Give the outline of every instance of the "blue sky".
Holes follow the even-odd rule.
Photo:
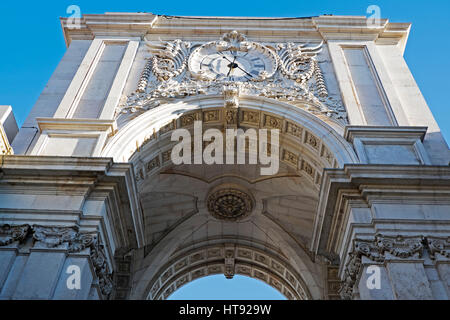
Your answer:
[[[412,22],[413,26],[405,54],[406,59],[414,76],[443,132],[446,140],[450,142],[450,109],[447,95],[450,91],[450,82],[447,77],[450,66],[448,33],[450,29],[450,0],[433,1],[413,0],[406,1],[392,0],[386,1],[372,0],[368,1],[320,0],[271,1],[261,0],[256,2],[239,0],[217,1],[134,1],[92,0],[86,1],[76,0],[60,1],[0,1],[1,18],[0,79],[0,104],[12,105],[19,125],[23,122],[65,52],[65,45],[58,17],[67,16],[66,9],[71,5],[78,5],[83,13],[126,12],[151,12],[156,14],[181,15],[288,17],[301,17],[325,14],[344,15],[365,15],[368,5],[378,5],[381,9],[381,16],[395,22]],[[225,283],[214,277],[203,279],[188,285],[176,294],[178,298],[188,298],[207,291],[209,296],[221,293],[221,297],[236,298],[233,288],[239,288],[239,294],[261,294],[266,293],[275,300],[279,295],[275,290],[253,279],[236,278]]]
[[[199,300],[225,300],[229,299],[238,300],[285,300],[286,298],[276,290],[259,280],[244,276],[237,275],[232,279],[226,279],[224,275],[213,275],[213,276],[202,278],[187,284],[176,291],[169,297],[169,300]]]

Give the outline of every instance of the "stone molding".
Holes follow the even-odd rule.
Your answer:
[[[97,36],[116,36],[145,37],[151,29],[153,34],[163,34],[167,35],[176,34],[180,37],[191,39],[202,37],[207,38],[217,35],[218,30],[248,30],[248,36],[255,36],[267,39],[278,39],[284,37],[304,37],[327,40],[355,40],[376,41],[381,44],[399,44],[403,51],[412,25],[408,23],[393,23],[385,19],[380,19],[380,26],[375,28],[367,23],[368,19],[363,16],[325,16],[296,18],[254,18],[250,19],[243,17],[204,17],[200,18],[159,15],[148,13],[107,13],[105,14],[86,14],[81,17],[79,29],[71,27],[71,19],[66,17],[61,18],[64,36],[67,46],[73,40],[90,40]]]
[[[427,127],[394,127],[372,126],[346,126],[344,134],[344,138],[348,141],[353,144],[361,163],[380,164],[406,164],[404,165],[416,164],[431,165],[431,162],[423,144],[427,131]],[[399,154],[394,158],[388,150]],[[370,155],[370,149],[374,154]],[[399,157],[401,154],[404,156]],[[383,153],[381,150],[385,150]]]
[[[449,204],[448,188],[450,184],[450,166],[396,165],[352,164],[346,164],[343,169],[324,169],[324,176],[322,180],[318,211],[314,224],[314,232],[311,251],[321,254],[339,251],[341,243],[338,239],[339,235],[338,231],[347,228],[343,225],[347,220],[347,216],[352,206],[370,208],[372,204],[387,199],[392,202],[409,200],[411,204],[426,201],[443,204]],[[389,181],[389,188],[386,188],[386,181]]]
[[[111,158],[100,158],[48,156],[5,156],[0,158],[3,176],[0,180],[0,192],[8,189],[8,193],[26,188],[28,192],[35,192],[39,195],[46,194],[50,196],[54,195],[56,190],[60,191],[70,187],[71,194],[88,198],[98,195],[104,200],[112,204],[119,204],[111,207],[112,216],[125,223],[115,224],[119,234],[128,236],[114,238],[116,248],[140,247],[143,243],[143,228],[140,216],[135,182],[131,164],[113,162]],[[19,220],[15,219],[4,218],[3,223],[20,224],[18,223],[38,224],[50,214],[68,214],[68,208],[53,205],[54,209],[31,210]],[[80,212],[78,208],[82,207],[81,202],[71,214],[70,220],[68,215],[64,215],[65,222],[60,224],[68,226],[78,224]],[[16,209],[4,209],[16,214]],[[128,229],[133,229],[136,233],[127,233]],[[106,222],[97,220],[98,225]],[[24,209],[20,209],[22,214]]]

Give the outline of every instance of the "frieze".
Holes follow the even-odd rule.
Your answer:
[[[75,240],[78,234],[78,228],[74,226],[72,227],[43,226],[37,225],[33,225],[33,237],[35,241],[39,243],[48,248],[54,248],[66,243],[68,244]]]
[[[115,119],[122,118],[127,121],[133,118],[132,114],[138,114],[187,96],[206,95],[223,95],[225,106],[237,107],[239,95],[260,96],[290,103],[318,115],[324,115],[340,122],[344,125],[348,123],[346,113],[339,96],[330,96],[317,57],[323,49],[323,43],[313,45],[289,43],[277,43],[265,44],[247,40],[244,34],[234,31],[224,35],[221,40],[204,43],[193,43],[177,40],[166,42],[146,42],[151,57],[146,63],[139,79],[136,91],[127,97],[123,97],[116,111]]]

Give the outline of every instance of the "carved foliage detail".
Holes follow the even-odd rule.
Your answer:
[[[424,238],[420,236],[416,237],[405,237],[399,236],[395,237],[391,236],[384,236],[379,234],[372,240],[355,239],[353,242],[353,251],[349,254],[349,258],[344,271],[344,279],[341,285],[339,292],[343,299],[353,299],[353,294],[354,286],[358,281],[362,267],[362,256],[366,257],[371,260],[379,263],[385,261],[387,252],[388,253],[398,258],[403,259],[409,258],[417,255],[417,256],[421,257],[424,249]]]
[[[450,258],[450,238],[428,237],[426,239],[426,243],[430,253],[430,258],[435,259],[440,255],[446,258]]]
[[[315,114],[327,116],[345,124],[348,118],[338,95],[329,95],[317,56],[322,51],[323,43],[311,46],[305,44],[283,43],[261,43],[247,40],[244,34],[233,31],[224,35],[221,40],[206,43],[198,42],[193,44],[181,40],[152,42],[146,42],[152,56],[144,67],[135,92],[123,99],[116,113],[116,119],[126,113],[125,120],[134,117],[129,114],[144,112],[174,100],[188,96],[208,94],[224,94],[226,106],[238,107],[238,95],[229,96],[223,90],[223,86],[234,85],[240,85],[240,91],[242,95],[255,95],[288,102]],[[256,51],[263,53],[272,61],[273,67],[270,72],[263,70],[249,81],[231,81],[227,78],[213,78],[205,76],[205,70],[191,67],[191,61],[201,59],[197,56],[201,50],[208,52],[232,50],[245,52]]]
[[[78,228],[74,226],[75,227],[63,227],[47,226],[33,225],[33,238],[40,243],[49,248],[54,248],[64,243],[70,243],[75,240],[78,233]]]
[[[5,225],[0,226],[0,246],[3,246],[8,245],[16,241],[23,242],[27,236],[30,230],[30,225],[11,226],[7,224]]]
[[[146,43],[150,50],[154,55],[152,58],[152,71],[160,81],[166,81],[179,75],[186,69],[188,56],[190,51],[190,43],[179,40],[174,40],[174,41],[158,44]]]
[[[225,86],[224,86],[222,91],[224,96],[224,107],[227,108],[237,108],[239,105],[239,89],[240,89],[238,85],[227,85]]]
[[[99,243],[97,235],[92,233],[80,233],[77,226],[62,227],[60,226],[48,226],[34,225],[31,227],[28,225],[12,226],[3,224],[0,228],[0,246],[6,245],[16,241],[24,241],[29,234],[32,238],[41,245],[48,248],[55,248],[64,244],[68,245],[63,249],[70,253],[80,252],[85,249],[90,249],[90,257],[94,267],[95,272],[99,281],[99,286],[102,294],[108,297],[112,291],[113,285],[112,276],[108,266],[106,256],[103,245]]]

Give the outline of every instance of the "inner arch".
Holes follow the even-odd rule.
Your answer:
[[[230,241],[213,244],[207,244],[194,249],[184,248],[177,251],[167,263],[160,267],[147,288],[147,298],[155,300],[166,299],[178,289],[195,280],[213,275],[219,274],[231,279],[236,275],[247,276],[264,282],[272,287],[288,299],[295,300],[305,300],[313,298],[302,276],[280,252],[267,248],[263,249]]]
[[[323,168],[342,167],[344,163],[357,163],[358,159],[351,146],[342,136],[342,130],[297,107],[288,104],[259,97],[242,97],[239,106],[239,128],[270,128],[276,125],[280,130],[280,171],[278,175],[262,177],[255,173],[258,167],[223,166],[217,167],[205,165],[173,165],[170,160],[170,152],[175,142],[170,142],[171,132],[178,128],[192,130],[194,120],[199,120],[211,128],[223,128],[223,97],[210,96],[195,99],[191,98],[172,104],[168,104],[146,112],[123,126],[110,140],[103,151],[103,156],[112,157],[117,161],[133,162],[136,182],[143,213],[143,221],[145,237],[140,259],[136,263],[136,272],[133,278],[132,298],[165,299],[181,286],[196,279],[214,274],[231,274],[227,268],[233,268],[231,273],[254,277],[264,281],[278,290],[289,299],[322,299],[324,287],[322,266],[317,264],[314,256],[309,250],[318,199]],[[206,198],[216,187],[229,184],[237,185],[254,199],[253,211],[241,221],[231,222],[219,220],[209,212]],[[231,245],[235,248],[233,257],[219,256],[210,261],[207,247]],[[251,248],[249,258],[238,257],[239,247]],[[191,251],[203,250],[203,258],[190,265],[196,254]],[[278,271],[273,265],[282,266]]]

